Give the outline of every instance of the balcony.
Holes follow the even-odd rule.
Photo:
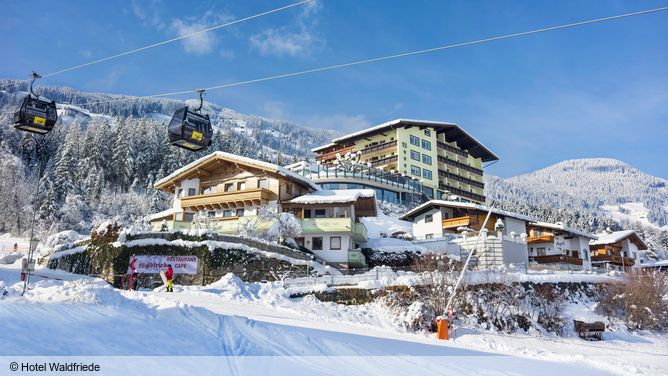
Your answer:
[[[439,168],[438,173],[439,177],[443,177],[447,178],[466,184],[474,186],[478,188],[484,189],[484,183],[457,175],[440,169]]]
[[[617,256],[619,255],[596,255],[591,257],[591,262],[608,262],[616,265],[621,266],[629,267],[635,265],[635,259],[627,257]]]
[[[583,263],[582,259],[575,257],[564,255],[549,255],[545,256],[529,256],[530,261],[534,261],[541,264],[560,263],[564,263],[573,265],[577,265],[581,266]]]
[[[437,147],[453,153],[466,158],[468,157],[468,153],[467,152],[447,144],[440,141],[437,141]]]
[[[375,152],[383,150],[390,148],[396,148],[397,143],[396,139],[395,141],[386,142],[379,144],[371,146],[365,148],[360,150],[362,154],[363,155],[375,153]]]
[[[353,151],[354,145],[349,146],[341,148],[341,149],[325,152],[316,156],[316,160],[325,162],[335,160],[337,154],[344,156],[345,154]]]
[[[457,161],[452,160],[449,158],[444,157],[439,155],[437,158],[439,162],[447,164],[452,166],[481,176],[483,175],[483,170],[468,165]]]
[[[277,199],[277,195],[273,192],[263,187],[258,189],[251,189],[229,192],[220,192],[183,197],[180,199],[182,208],[189,208],[193,210],[207,210],[224,209],[237,207],[241,207],[245,205],[260,204]]]
[[[307,234],[333,232],[349,233],[354,241],[360,243],[366,242],[368,240],[367,229],[362,223],[356,223],[350,218],[307,218],[299,220],[302,228],[302,233]]]
[[[472,216],[464,216],[462,217],[458,217],[442,220],[442,229],[455,229],[459,227],[467,227],[476,222],[476,218]]]
[[[554,235],[550,234],[545,235],[535,236],[530,236],[526,239],[528,244],[543,243],[552,243],[554,240]]]
[[[370,161],[373,167],[388,165],[394,163],[398,162],[398,156],[394,155],[396,156],[392,156]]]

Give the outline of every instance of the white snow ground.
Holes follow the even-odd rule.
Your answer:
[[[11,361],[36,361],[45,356],[64,356],[82,361],[97,360],[111,374],[175,374],[197,370],[193,374],[333,374],[372,374],[403,375],[411,374],[498,375],[565,375],[638,374],[655,375],[668,374],[668,335],[654,334],[607,333],[604,342],[586,342],[576,338],[547,337],[541,338],[525,335],[499,335],[495,333],[461,330],[456,341],[438,341],[431,335],[403,331],[388,311],[378,304],[347,306],[321,302],[311,297],[288,299],[289,291],[276,284],[245,284],[231,274],[209,286],[175,286],[175,294],[156,291],[129,292],[116,290],[101,280],[41,268],[37,274],[63,280],[35,278],[33,287],[24,297],[20,297],[19,262],[11,265],[0,265],[0,280],[6,284],[9,294],[0,300],[0,369],[6,370]],[[146,360],[136,356],[153,356]]]

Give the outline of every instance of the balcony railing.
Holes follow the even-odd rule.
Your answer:
[[[437,144],[438,148],[448,151],[463,157],[468,157],[468,153],[467,152],[447,144],[440,141],[438,141]]]
[[[439,177],[443,177],[447,178],[467,184],[483,189],[484,189],[484,183],[480,182],[460,176],[440,169],[438,171]]]
[[[635,259],[631,258],[614,255],[596,255],[591,257],[591,261],[594,262],[606,261],[616,265],[628,267],[632,267],[635,263]]]
[[[454,167],[462,169],[478,175],[483,175],[483,170],[468,165],[460,162],[458,162],[442,156],[438,156],[438,161],[443,163],[448,164]]]
[[[374,161],[370,161],[373,167],[374,166],[380,166],[390,164],[390,163],[398,161],[398,156],[394,155],[396,156],[385,157],[385,158],[378,159]]]
[[[452,194],[453,194],[479,202],[485,202],[485,196],[480,195],[475,193],[466,191],[456,188],[448,186],[443,184],[439,184],[439,189],[443,190],[444,191],[448,191]]]
[[[550,234],[546,235],[534,236],[530,236],[526,239],[528,244],[543,243],[550,243],[554,241],[554,235],[548,235]]]
[[[190,196],[180,198],[181,208],[192,208],[197,210],[204,209],[223,209],[232,207],[243,206],[247,203],[259,203],[268,201],[277,200],[277,195],[273,192],[264,188],[251,189],[228,192],[220,192]]]
[[[468,226],[475,222],[475,217],[471,216],[465,216],[461,217],[458,217],[442,220],[442,229],[449,229]]]
[[[319,161],[324,161],[335,160],[337,154],[343,156],[348,153],[353,151],[354,145],[349,146],[341,148],[341,149],[325,152],[322,153],[316,156],[316,160]]]
[[[381,150],[393,147],[396,147],[397,143],[396,139],[393,141],[387,142],[371,146],[365,148],[360,150],[362,154],[362,155],[375,152]]]
[[[548,255],[544,256],[529,256],[530,261],[534,261],[541,264],[556,263],[563,263],[575,265],[582,265],[583,263],[582,259],[576,257],[564,255]]]
[[[324,233],[350,233],[351,237],[357,242],[365,242],[368,240],[367,229],[362,223],[356,223],[350,218],[305,218],[300,220],[300,226],[301,224],[303,234]]]

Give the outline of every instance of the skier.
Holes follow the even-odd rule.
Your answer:
[[[166,292],[173,292],[173,286],[172,282],[173,278],[173,270],[171,264],[168,264],[168,267],[166,271],[165,272],[165,276],[167,280],[167,283]]]
[[[133,254],[130,262],[129,267],[131,271],[130,273],[129,290],[135,290],[136,292],[138,285],[138,273],[137,273],[135,265],[137,258],[135,254]]]

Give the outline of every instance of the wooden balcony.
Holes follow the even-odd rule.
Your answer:
[[[582,259],[575,257],[564,255],[549,255],[545,256],[530,256],[530,261],[534,261],[541,264],[559,263],[563,263],[582,266],[583,262]]]
[[[543,243],[550,243],[554,241],[554,235],[549,234],[547,235],[534,236],[530,236],[526,239],[528,244]]]
[[[591,257],[591,262],[597,262],[606,261],[613,264],[620,266],[630,267],[635,264],[635,259],[627,257],[624,257],[616,255],[596,255]]]
[[[273,192],[263,187],[258,189],[251,189],[229,192],[221,192],[183,197],[180,199],[182,208],[189,208],[193,210],[208,210],[223,209],[241,207],[248,205],[258,205],[265,204],[269,201],[276,200],[278,196]]]
[[[319,161],[327,162],[328,161],[332,161],[336,159],[336,155],[339,154],[343,157],[345,154],[353,151],[354,145],[342,148],[337,150],[332,151],[324,152],[316,156],[316,160]]]
[[[476,218],[472,216],[464,216],[462,217],[458,217],[442,220],[442,229],[455,229],[459,227],[467,227],[476,222]]]

